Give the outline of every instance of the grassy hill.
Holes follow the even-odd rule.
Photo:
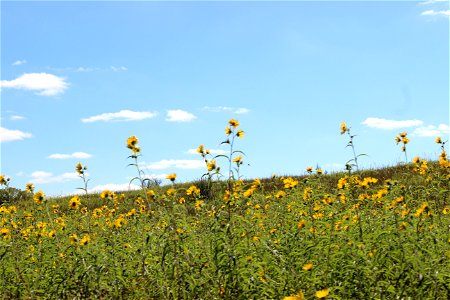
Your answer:
[[[205,159],[207,170],[201,181],[177,184],[173,174],[171,185],[146,187],[138,191],[120,193],[106,192],[59,198],[48,198],[40,191],[34,192],[31,185],[28,193],[8,188],[8,181],[3,177],[2,203],[0,211],[0,296],[6,299],[65,298],[191,299],[450,299],[450,164],[443,154],[436,163],[414,158],[412,163],[372,170],[322,175],[320,170],[308,169],[308,176],[288,176],[244,181],[231,177],[227,180],[217,182],[217,166],[199,146],[199,152]],[[137,139],[129,144],[139,174]],[[235,167],[233,175],[238,174],[240,161],[231,155],[228,159]],[[86,183],[81,163],[76,169]],[[146,183],[139,175],[136,180]],[[238,134],[232,130],[232,138]]]

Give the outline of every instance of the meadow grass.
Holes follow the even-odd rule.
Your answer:
[[[85,174],[86,167],[80,164],[75,167],[83,182],[83,195],[47,199],[42,191],[35,192],[31,183],[17,199],[10,194],[9,181],[3,175],[0,179],[6,199],[0,207],[0,296],[4,299],[68,298],[73,299],[97,298],[158,299],[450,299],[450,168],[443,142],[439,139],[442,150],[439,160],[434,162],[416,158],[410,163],[378,169],[364,170],[358,168],[356,154],[353,146],[355,173],[350,166],[345,173],[326,174],[308,167],[306,176],[285,176],[243,181],[239,178],[244,153],[236,148],[234,138],[244,134],[236,120],[231,120],[226,132],[230,155],[213,157],[203,145],[197,150],[205,162],[206,171],[199,181],[188,183],[176,183],[176,174],[169,175],[170,185],[151,188],[145,185],[145,175],[139,168],[138,158],[141,150],[136,137],[130,137],[126,145],[132,152],[130,158],[137,169],[141,190],[119,193],[104,191],[100,194],[89,194]],[[228,167],[223,176],[217,162],[221,158]]]

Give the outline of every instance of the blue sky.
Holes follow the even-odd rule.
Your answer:
[[[436,136],[449,139],[449,2],[430,0],[422,2],[144,2],[1,2],[1,173],[11,177],[11,186],[23,189],[28,181],[50,195],[70,194],[83,185],[74,168],[78,162],[88,166],[89,188],[96,191],[125,188],[136,170],[127,166],[129,151],[125,146],[128,136],[137,135],[142,151],[141,166],[148,176],[160,177],[176,172],[180,181],[198,179],[205,171],[200,155],[190,153],[202,143],[209,149],[227,150],[219,145],[225,138],[224,129],[230,118],[238,119],[246,137],[237,141],[236,148],[247,153],[241,174],[246,178],[304,174],[305,167],[318,165],[327,171],[340,170],[352,156],[346,137],[340,135],[340,123],[345,122],[357,136],[355,140],[356,151],[370,156],[359,159],[362,167],[377,167],[395,164],[405,159],[394,139],[399,132],[406,131],[411,141],[407,149],[409,157],[437,158],[439,147],[433,142]],[[226,170],[226,162],[218,160],[219,165]]]

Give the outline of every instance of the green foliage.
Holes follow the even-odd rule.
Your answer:
[[[350,174],[344,172],[326,175],[317,170],[301,177],[286,176],[260,180],[246,181],[239,179],[239,163],[234,177],[226,181],[213,181],[211,176],[205,176],[202,180],[186,184],[143,186],[141,190],[121,194],[105,191],[98,195],[91,194],[80,196],[46,199],[42,191],[30,195],[8,187],[0,191],[6,201],[0,207],[0,295],[6,299],[52,298],[71,299],[89,298],[164,299],[280,299],[294,295],[304,295],[305,299],[321,298],[336,299],[450,299],[450,166],[443,148],[438,163],[415,159],[413,163],[375,170],[363,170]],[[130,137],[126,145],[133,151],[139,181],[144,180],[137,162],[137,137]],[[215,168],[209,167],[207,175],[217,174]],[[207,168],[212,159],[205,160]]]

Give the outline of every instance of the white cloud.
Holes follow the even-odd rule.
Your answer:
[[[196,119],[196,116],[188,112],[178,109],[176,110],[170,110],[167,112],[167,116],[166,121],[173,122],[188,122],[193,120]]]
[[[57,183],[66,182],[68,181],[79,180],[79,175],[75,172],[65,173],[58,175],[53,175],[52,173],[43,171],[36,171],[31,174],[31,181],[35,184]]]
[[[16,61],[11,65],[15,66],[22,65],[28,62],[25,60],[18,60]]]
[[[239,114],[245,114],[249,112],[249,109],[245,108],[237,108],[235,111],[234,109],[234,113]]]
[[[63,93],[67,89],[68,85],[64,78],[59,77],[52,74],[44,73],[26,73],[17,78],[13,80],[0,80],[0,87],[5,88],[9,88],[29,90],[37,92],[38,95],[47,96],[55,96]]]
[[[126,183],[120,184],[113,184],[109,183],[111,184],[98,185],[90,189],[88,189],[88,193],[99,193],[105,190],[108,190],[116,192],[121,191],[135,190],[139,190],[140,186],[133,184]]]
[[[119,67],[111,66],[110,69],[115,72],[122,71],[127,71],[128,69],[126,67],[122,66]]]
[[[448,2],[448,0],[429,0],[425,1],[418,3],[421,5],[428,5],[437,3]]]
[[[408,127],[419,126],[423,124],[423,121],[419,120],[390,120],[379,118],[374,118],[370,117],[363,121],[362,124],[372,128],[375,128],[387,130],[393,129],[404,128]]]
[[[416,128],[412,133],[413,136],[428,137],[435,137],[450,134],[450,126],[449,126],[445,124],[441,124],[437,126],[432,125],[424,126]]]
[[[80,119],[84,123],[88,123],[100,121],[105,121],[103,122],[112,121],[135,121],[147,119],[155,117],[158,114],[155,112],[139,112],[128,110],[121,110],[121,111],[113,113],[104,113],[99,115],[93,116],[86,118]]]
[[[10,115],[10,120],[17,121],[17,120],[21,120],[25,119],[25,117],[18,115],[12,115],[11,117]]]
[[[79,67],[77,68],[73,71],[78,72],[91,72],[95,70],[96,70],[96,68],[86,67]]]
[[[432,10],[426,10],[421,13],[422,16],[444,16],[449,17],[450,15],[450,10],[442,10],[438,11]]]
[[[220,155],[229,154],[229,151],[228,151],[221,149],[207,149],[209,150],[211,154],[216,155]],[[186,152],[189,154],[199,155],[198,151],[197,153],[197,148],[193,149],[190,149]]]
[[[0,142],[6,142],[18,140],[22,140],[26,138],[30,138],[33,136],[29,133],[23,132],[19,130],[13,130],[7,129],[3,127],[0,127]]]
[[[231,112],[237,114],[244,114],[249,112],[250,110],[247,108],[242,107],[240,108],[230,107],[222,106],[212,107],[207,106],[203,107],[203,111],[204,110],[212,112]]]
[[[52,154],[47,157],[47,158],[54,159],[73,159],[71,158],[80,159],[87,159],[92,157],[92,155],[84,152],[75,152],[71,154]]]
[[[204,167],[204,162],[201,160],[177,160],[172,159],[168,160],[163,160],[147,164],[143,166],[144,169],[157,170],[167,169],[169,168],[190,169],[199,169]]]

